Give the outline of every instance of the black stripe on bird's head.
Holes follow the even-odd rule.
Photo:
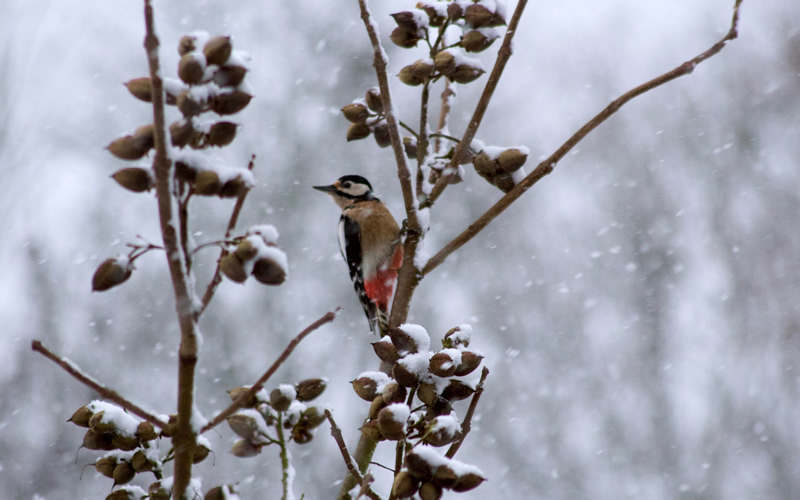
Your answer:
[[[335,202],[343,208],[348,205],[356,201],[370,200],[375,199],[371,185],[367,179],[361,176],[355,175],[345,175],[329,186],[313,186],[313,188],[326,193],[332,196]]]

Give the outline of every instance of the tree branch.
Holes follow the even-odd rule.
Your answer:
[[[270,367],[249,390],[241,395],[229,406],[217,415],[200,430],[200,434],[207,432],[226,420],[230,416],[243,406],[245,401],[253,397],[257,392],[261,390],[266,382],[288,358],[300,342],[311,333],[323,325],[333,321],[339,311],[338,307],[335,311],[327,313],[299,333],[288,345],[283,352]]]
[[[724,37],[710,48],[694,58],[667,72],[627,92],[612,102],[576,132],[548,158],[542,162],[518,184],[464,231],[450,242],[428,261],[420,273],[425,276],[442,264],[447,257],[473,238],[517,199],[541,179],[552,172],[558,162],[572,149],[591,132],[621,108],[624,104],[641,95],[675,79],[692,73],[697,65],[719,53],[728,42],[737,38],[739,11],[742,0],[736,0],[730,29]]]
[[[101,398],[111,401],[132,413],[142,418],[160,428],[166,428],[168,424],[157,417],[148,412],[121,396],[117,392],[102,385],[87,375],[75,364],[65,359],[60,357],[48,349],[37,339],[32,342],[32,350],[40,353],[58,365],[76,379],[99,394]]]
[[[438,179],[427,199],[422,203],[420,208],[428,207],[434,204],[448,184],[450,177],[456,172],[463,154],[469,147],[479,127],[507,63],[513,52],[512,47],[512,41],[522,14],[527,4],[527,0],[519,0],[510,21],[502,44],[499,50],[495,64],[467,128],[462,139],[456,146],[453,157]]]
[[[335,440],[339,448],[347,468],[350,473],[355,479],[356,483],[362,486],[362,491],[370,498],[374,500],[380,500],[380,498],[369,486],[369,485],[361,475],[353,462],[352,458],[348,451],[342,435],[341,431],[336,424],[329,409],[326,409],[324,413],[331,426],[331,434]]]
[[[484,365],[480,379],[467,411],[461,427],[461,435],[457,441],[452,444],[445,455],[448,458],[453,458],[465,440],[467,435],[471,429],[471,421],[480,398],[485,388],[485,381],[490,371]]]

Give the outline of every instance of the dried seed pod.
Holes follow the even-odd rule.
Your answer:
[[[433,481],[442,487],[448,489],[452,488],[458,481],[459,477],[453,468],[447,464],[441,464],[434,472]]]
[[[426,430],[424,442],[435,447],[439,447],[447,445],[453,442],[457,438],[456,425],[456,421],[451,415],[446,416],[438,416],[431,421]]]
[[[404,402],[407,396],[407,388],[394,381],[385,385],[381,395],[384,402],[388,404]]]
[[[133,192],[143,192],[148,191],[153,187],[154,183],[149,170],[139,167],[132,167],[119,170],[111,176],[119,185]]]
[[[244,439],[240,439],[235,442],[232,447],[231,452],[234,456],[241,458],[246,458],[253,457],[259,454],[261,450],[261,446],[255,444],[248,440]]]
[[[248,387],[238,387],[227,392],[232,402],[239,400],[237,399],[247,392],[251,389]],[[255,408],[258,404],[258,400],[254,394],[246,399],[242,404],[242,408]]]
[[[462,5],[456,2],[448,4],[447,9],[448,17],[451,21],[455,21],[461,19],[464,15],[464,11]]]
[[[369,116],[369,110],[366,105],[359,103],[352,103],[341,108],[342,113],[347,120],[353,123],[361,123],[366,121]]]
[[[219,178],[218,174],[212,170],[208,170],[197,173],[195,183],[195,193],[201,195],[217,195],[221,192],[223,185]]]
[[[417,393],[417,397],[424,403],[429,406],[432,406],[439,397],[436,387],[435,383],[426,382],[422,382],[419,386]]]
[[[270,257],[262,257],[255,262],[252,273],[255,278],[261,283],[267,285],[276,286],[285,282],[286,278],[286,273],[283,267]]]
[[[366,92],[365,99],[367,105],[369,109],[376,113],[381,114],[383,111],[383,105],[379,89],[375,88],[371,88]]]
[[[236,176],[236,177],[225,182],[219,192],[219,196],[223,198],[237,198],[248,190],[248,186],[245,180],[240,176]]]
[[[478,28],[492,26],[495,19],[495,14],[484,6],[480,4],[472,4],[465,9],[464,16],[466,23],[474,28]]]
[[[203,444],[198,444],[195,448],[193,456],[193,464],[197,464],[200,463],[206,459],[210,453],[211,450]]]
[[[456,69],[456,63],[454,55],[450,52],[445,50],[446,51],[441,51],[435,56],[434,61],[434,65],[437,71],[446,76],[451,75]]]
[[[504,172],[498,172],[494,179],[495,185],[505,193],[507,193],[513,188],[515,184],[511,174]]]
[[[419,491],[419,495],[422,500],[440,500],[443,495],[443,488],[435,483],[431,482],[425,482],[420,485]]]
[[[316,399],[325,390],[327,382],[325,379],[315,378],[303,380],[296,384],[295,389],[297,393],[296,399],[299,401],[304,402],[310,401]]]
[[[450,354],[446,352],[437,352],[429,359],[429,371],[436,376],[447,378],[453,376],[456,370],[457,366],[454,360]]]
[[[439,13],[433,6],[424,4],[423,2],[418,2],[415,7],[424,11],[428,17],[428,24],[431,26],[438,27],[442,25],[447,18],[439,14]]]
[[[378,395],[372,400],[368,414],[368,420],[377,419],[379,412],[389,404],[383,399],[382,395]]]
[[[392,343],[398,351],[404,354],[413,354],[419,352],[421,346],[418,345],[418,338],[407,332],[402,328],[392,328],[389,333]],[[426,349],[427,351],[427,346],[422,346]]]
[[[194,134],[194,130],[190,120],[182,119],[172,123],[169,128],[172,145],[176,147],[184,147],[190,142]]]
[[[372,343],[373,349],[380,360],[388,364],[394,364],[400,357],[394,345],[388,340],[382,340],[377,342]]]
[[[211,126],[208,136],[208,144],[212,146],[222,147],[231,143],[235,138],[237,130],[237,124],[231,122],[224,121],[218,122]]]
[[[178,179],[190,183],[195,183],[197,175],[197,171],[191,166],[178,160],[175,164],[175,174]]]
[[[370,135],[371,131],[370,127],[365,123],[352,123],[348,129],[346,138],[348,142],[356,140],[364,139]]]
[[[128,436],[117,433],[112,433],[112,446],[116,449],[124,451],[131,451],[139,447],[140,443],[138,438],[134,436]]]
[[[109,478],[113,478],[114,467],[115,468],[117,464],[117,458],[113,456],[107,456],[96,460],[95,464],[95,468],[97,472]]]
[[[360,429],[360,430],[365,438],[374,441],[381,441],[385,439],[381,433],[379,427],[377,420],[372,420],[365,423]]]
[[[412,387],[416,387],[419,382],[419,378],[417,374],[411,371],[401,362],[396,362],[392,368],[392,376],[400,385],[411,388]]]
[[[466,51],[475,53],[483,51],[490,47],[497,38],[489,38],[479,31],[475,30],[471,30],[464,34],[461,39],[460,44]]]
[[[310,442],[313,438],[313,434],[309,430],[299,427],[294,427],[291,433],[291,437],[294,442],[298,444],[306,444]]]
[[[455,485],[453,485],[451,489],[456,492],[465,492],[475,488],[481,484],[486,479],[476,472],[469,471],[460,475]]]
[[[213,100],[211,106],[213,111],[220,115],[228,115],[237,113],[245,108],[249,103],[253,96],[245,92],[238,90],[233,90],[235,91],[218,94]]]
[[[219,87],[236,87],[242,83],[248,70],[244,66],[230,64],[223,66],[216,71],[212,79]]]
[[[92,410],[87,406],[85,405],[76,410],[73,414],[68,421],[80,427],[88,428],[90,427],[89,422],[93,414]]]
[[[113,491],[105,497],[105,500],[138,500],[138,497],[131,490],[125,489],[118,489]]]
[[[391,145],[391,139],[387,122],[382,122],[374,127],[373,132],[374,137],[377,144],[380,148],[385,148]]]
[[[226,419],[229,426],[233,432],[244,439],[253,440],[258,435],[259,425],[255,418],[251,416],[243,414],[234,414]]]
[[[411,475],[408,470],[401,470],[395,478],[392,487],[392,497],[399,499],[409,498],[415,495],[419,488],[419,480]]]
[[[149,486],[148,490],[149,496],[149,500],[171,500],[171,490],[163,487],[160,481],[156,481]]]
[[[414,73],[412,65],[408,65],[401,69],[397,76],[401,82],[407,85],[412,86],[417,86],[423,83],[423,79],[417,77]]]
[[[179,40],[178,47],[178,53],[182,56],[196,49],[196,37],[189,35],[185,35]]]
[[[245,262],[252,259],[258,255],[258,249],[249,237],[241,241],[237,247],[235,251],[236,256],[243,262]]]
[[[114,486],[127,484],[134,478],[136,473],[132,466],[130,462],[123,461],[118,463],[115,467],[113,472]]]
[[[136,78],[125,83],[126,87],[131,94],[138,99],[145,102],[151,102],[152,98],[152,80],[148,77],[142,77],[140,78]]]
[[[421,28],[417,23],[417,18],[415,13],[409,11],[397,12],[399,13],[390,14],[394,19],[398,26],[406,30],[415,32]]]
[[[274,388],[270,393],[270,405],[275,411],[282,412],[288,410],[289,407],[294,399],[290,394],[280,388]]]
[[[413,450],[407,454],[404,460],[404,468],[414,477],[423,481],[429,480],[432,476],[433,471],[429,462],[415,450]]]
[[[430,59],[421,59],[414,62],[411,66],[410,72],[417,78],[424,81],[424,79],[431,77],[434,73],[435,68]]]
[[[228,60],[232,52],[232,44],[229,36],[218,36],[210,39],[204,46],[203,51],[208,64],[214,64],[218,66],[223,66]]]
[[[132,272],[133,268],[129,261],[121,262],[115,258],[110,258],[101,263],[98,267],[95,272],[92,279],[92,291],[104,291],[123,283],[129,278]]]
[[[490,158],[485,152],[482,151],[474,157],[472,162],[475,168],[478,172],[493,176],[496,175],[499,166],[496,160]]]
[[[114,140],[106,147],[113,155],[120,159],[127,160],[138,160],[147,154],[150,148],[151,147],[142,147],[141,143],[138,142],[133,135],[127,135]]]
[[[398,46],[404,48],[414,48],[421,38],[418,34],[418,30],[411,30],[400,27],[396,27],[392,32],[390,36],[391,41]]]
[[[157,439],[158,435],[155,430],[155,426],[151,422],[146,421],[139,423],[136,433],[136,437],[143,442],[151,441]]]
[[[417,141],[414,137],[407,136],[403,138],[403,142],[404,148],[406,155],[409,159],[417,159]]]
[[[450,79],[455,82],[461,84],[467,84],[473,82],[486,72],[482,69],[468,64],[464,64],[460,65],[457,65],[455,69],[449,76]]]
[[[467,375],[471,373],[480,366],[481,362],[484,357],[471,351],[465,350],[461,352],[461,361],[457,367],[454,375],[459,377]]]
[[[243,263],[235,253],[229,253],[224,255],[220,258],[219,265],[221,272],[228,278],[237,283],[243,283],[247,280],[248,276],[244,268]]]
[[[205,107],[204,104],[196,100],[188,89],[184,89],[177,97],[177,106],[180,112],[186,117],[195,116],[203,112]]]
[[[147,472],[152,470],[155,464],[147,456],[146,452],[143,450],[138,450],[131,458],[131,464],[135,472],[138,473]]]
[[[504,150],[498,157],[497,162],[502,170],[508,173],[513,173],[524,165],[527,159],[527,154],[518,149],[512,148]]]
[[[178,71],[179,78],[184,82],[190,85],[200,83],[203,77],[205,70],[205,58],[195,51],[182,56],[179,62]]]
[[[161,437],[167,438],[171,438],[174,434],[177,427],[177,414],[170,414],[167,427],[163,428],[161,431]]]
[[[436,417],[450,415],[453,411],[451,402],[443,397],[438,397],[433,404],[428,406],[428,411],[425,418],[428,420],[430,420]]]
[[[367,376],[363,376],[352,381],[353,387],[357,395],[366,401],[371,402],[378,396],[378,390],[377,392],[378,383],[375,378]]]
[[[459,401],[470,397],[475,391],[473,388],[461,381],[456,379],[451,379],[448,384],[443,390],[441,396],[449,401]]]
[[[296,427],[300,427],[308,430],[313,429],[321,425],[326,419],[325,415],[316,407],[309,407],[304,410]]]
[[[471,340],[471,327],[468,325],[461,325],[452,328],[445,333],[443,344],[445,348],[454,348],[458,346],[468,347]]]

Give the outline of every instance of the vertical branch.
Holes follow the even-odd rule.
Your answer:
[[[423,187],[425,182],[423,167],[427,159],[429,138],[428,127],[428,117],[429,95],[430,80],[426,79],[423,84],[421,98],[420,121],[419,131],[417,143],[417,164],[416,187],[416,194],[418,198],[424,196]]]
[[[176,201],[172,189],[174,173],[172,163],[167,153],[167,138],[165,126],[164,105],[165,97],[159,59],[159,41],[155,33],[154,15],[151,0],[144,0],[144,10],[146,30],[144,45],[147,54],[152,87],[152,99],[154,118],[156,152],[153,166],[156,178],[156,190],[162,234],[175,296],[181,334],[178,374],[178,416],[176,430],[173,440],[175,456],[173,494],[175,498],[185,498],[192,474],[192,460],[197,437],[190,424],[194,402],[194,372],[197,361],[198,343],[198,334],[194,315],[192,298],[194,293],[189,284],[186,257],[183,252],[176,214]]]
[[[447,125],[451,108],[451,100],[455,95],[455,91],[453,90],[453,86],[449,78],[444,78],[445,86],[441,96],[442,101],[437,128],[437,134],[442,134],[447,127]],[[440,150],[441,137],[437,136],[435,140],[434,152],[438,154]]]

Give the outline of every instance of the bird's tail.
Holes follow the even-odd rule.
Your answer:
[[[379,307],[376,307],[376,321],[378,332],[375,332],[381,337],[389,334],[389,318],[387,309]]]

